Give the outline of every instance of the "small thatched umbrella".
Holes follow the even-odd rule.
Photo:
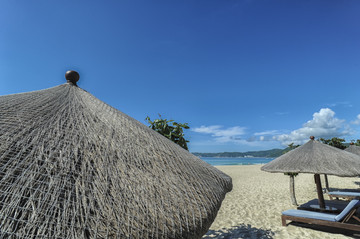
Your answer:
[[[344,150],[348,152],[354,153],[355,154],[360,155],[360,147],[355,145],[354,143],[350,143],[349,147],[345,149]]]
[[[151,129],[99,100],[76,85],[79,75],[75,72],[66,72],[67,83],[51,88],[43,90],[0,97],[0,238],[200,238],[210,227],[225,196],[232,188],[231,178],[188,152]]]
[[[344,177],[354,177],[360,175],[360,156],[339,149],[314,140],[313,135],[310,140],[305,144],[275,159],[262,167],[261,170],[269,172],[294,173],[308,173],[315,174],[314,176],[316,185],[320,208],[324,209],[325,205],[320,178],[320,174],[334,175]]]

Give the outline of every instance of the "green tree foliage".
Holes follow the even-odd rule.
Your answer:
[[[354,145],[359,146],[360,146],[360,140],[358,138],[355,143],[354,141]]]
[[[330,139],[319,138],[321,139],[318,140],[323,143],[340,149],[344,149],[347,147],[342,143],[345,142],[345,139],[337,138],[338,137],[334,137]]]
[[[290,143],[292,144],[289,144],[287,148],[283,151],[283,155],[284,154],[300,146],[301,145],[294,145],[294,143]]]
[[[178,123],[173,120],[162,119],[160,113],[159,115],[160,119],[155,119],[153,122],[148,115],[145,120],[150,124],[149,127],[167,138],[171,140],[183,148],[187,150],[188,150],[188,148],[187,144],[189,141],[184,138],[184,129],[189,129],[188,123]]]

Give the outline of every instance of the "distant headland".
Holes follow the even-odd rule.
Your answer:
[[[275,149],[260,151],[237,152],[229,152],[209,153],[205,153],[193,152],[193,154],[199,157],[217,157],[221,158],[234,157],[234,158],[239,157],[254,157],[273,158],[278,157],[288,151],[287,148],[285,149]]]

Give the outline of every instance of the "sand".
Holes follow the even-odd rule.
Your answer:
[[[329,238],[352,238],[349,234],[336,230],[316,230],[295,225],[290,225],[284,228],[281,224],[281,212],[288,209],[297,209],[291,203],[289,185],[289,177],[281,173],[268,173],[260,170],[261,165],[249,165],[247,166],[218,166],[217,168],[229,175],[233,181],[233,190],[227,194],[215,220],[211,226],[209,232],[202,238],[289,238],[293,239],[300,238],[317,238],[322,239]],[[295,187],[296,197],[298,204],[303,204],[317,197],[313,174],[299,174],[295,179]],[[328,176],[330,188],[336,188],[359,189],[360,178],[345,178],[333,176]],[[323,195],[325,199],[329,199],[327,195]],[[321,181],[324,182],[323,176]]]

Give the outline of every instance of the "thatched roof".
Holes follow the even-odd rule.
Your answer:
[[[349,144],[351,145],[349,147],[345,149],[345,151],[350,152],[355,154],[360,155],[360,147],[353,144]]]
[[[225,196],[232,188],[231,178],[193,155],[141,123],[99,100],[89,93],[76,86],[76,80],[68,83],[44,90],[18,94],[0,96],[0,237],[19,238],[200,238],[210,227]]]
[[[348,177],[360,175],[360,156],[339,149],[314,140],[309,140],[307,143],[275,159],[262,167],[261,170],[269,172],[297,173],[327,174]]]

